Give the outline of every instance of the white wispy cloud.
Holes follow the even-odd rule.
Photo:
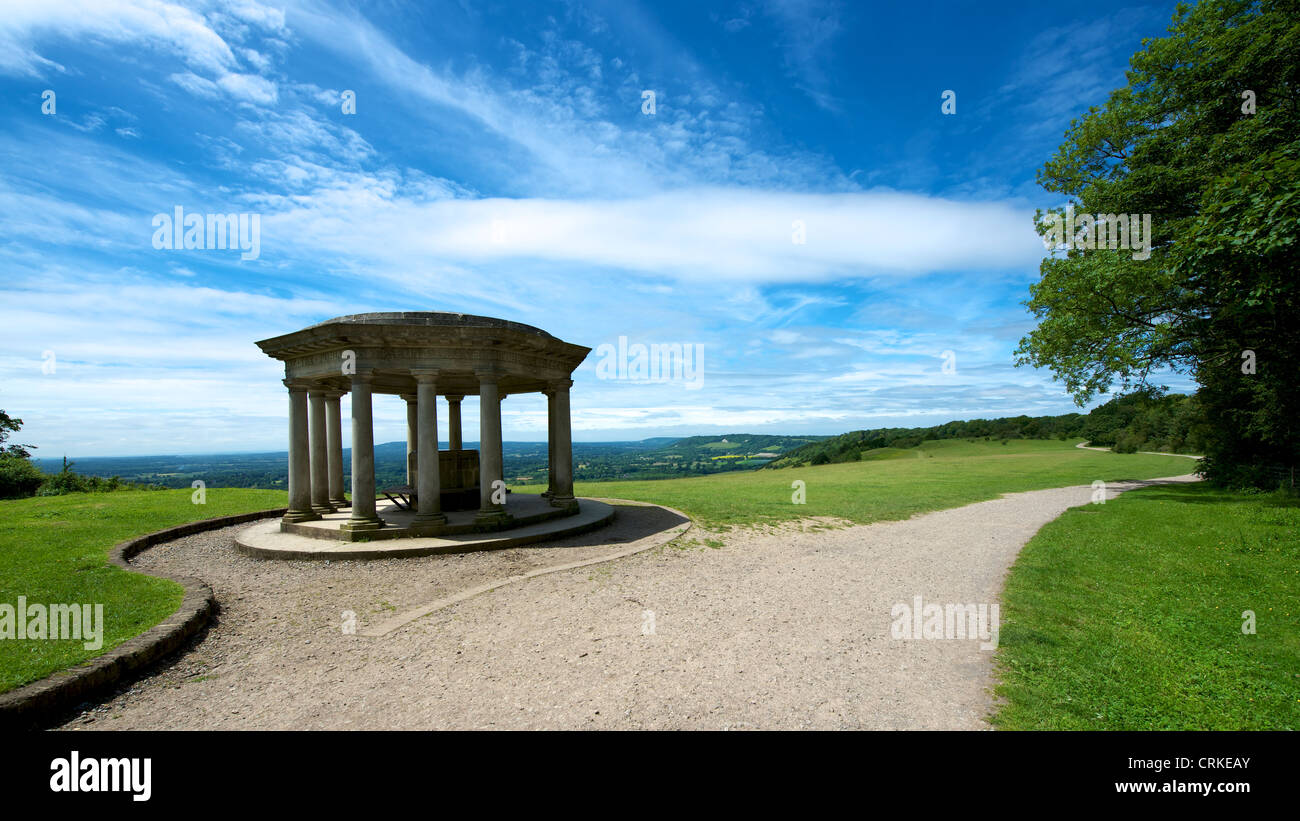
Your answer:
[[[240,61],[230,43],[214,29],[212,22],[201,12],[184,5],[156,0],[9,0],[0,16],[0,73],[38,77],[61,73],[67,68],[39,55],[43,44],[55,41],[100,41],[118,46],[127,45],[159,51],[185,64],[190,70],[172,74],[171,79],[192,93],[208,95],[223,91],[235,99],[265,104],[276,101],[275,83],[257,74],[240,72]],[[232,26],[233,35],[243,38],[251,25],[271,34],[284,32],[283,12],[249,0],[236,0],[209,10],[214,18]],[[260,71],[270,69],[269,60],[251,48],[241,48],[245,60]]]
[[[454,112],[513,148],[509,157],[491,156],[500,146],[457,146],[484,166],[507,161],[512,182],[522,188],[582,196],[641,194],[693,184],[755,184],[782,188],[812,185],[834,191],[855,188],[826,157],[788,146],[775,154],[749,138],[761,119],[761,109],[722,93],[707,77],[691,74],[688,85],[667,87],[641,75],[634,69],[583,44],[546,32],[532,48],[518,43],[518,72],[496,71],[481,65],[454,71],[441,54],[411,56],[360,14],[305,0],[292,6],[294,32],[341,58],[355,62],[396,95],[416,117],[441,119]],[[641,114],[644,90],[656,91],[656,114]]]
[[[779,46],[783,53],[787,69],[801,90],[821,108],[834,112],[840,111],[840,104],[831,90],[831,73],[827,65],[833,60],[834,43],[841,31],[839,3],[834,0],[766,0],[764,4],[765,13],[776,22],[780,33]]]
[[[294,242],[340,254],[365,255],[381,260],[420,258],[469,263],[522,259],[578,263],[660,274],[683,280],[726,278],[738,282],[800,282],[847,276],[872,276],[1032,265],[1044,255],[1040,241],[1031,226],[1030,211],[1004,203],[970,203],[904,193],[815,194],[703,188],[619,200],[489,199],[444,199],[422,204],[372,196],[340,197],[336,189],[319,198],[299,195],[286,210],[266,216],[264,230],[292,237]]]

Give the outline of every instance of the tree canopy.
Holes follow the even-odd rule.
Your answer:
[[[1064,197],[1072,210],[1106,219],[1106,215],[1152,215],[1150,257],[1095,242],[1099,228],[1083,244],[1084,223],[1068,250],[1045,257],[1026,304],[1039,322],[1017,349],[1018,363],[1049,368],[1081,404],[1116,387],[1125,392],[1149,388],[1153,372],[1166,368],[1195,375],[1212,441],[1207,444],[1205,470],[1211,478],[1259,483],[1242,471],[1258,461],[1295,465],[1300,459],[1292,420],[1300,410],[1300,297],[1297,260],[1300,202],[1300,1],[1206,0],[1193,7],[1179,4],[1167,37],[1147,40],[1131,60],[1126,85],[1070,126],[1064,143],[1038,173],[1041,186]],[[1047,239],[1060,224],[1064,206],[1037,215],[1038,230]]]
[[[28,449],[34,446],[14,444],[6,445],[11,433],[15,433],[21,429],[23,423],[21,419],[12,418],[4,410],[0,409],[0,455],[11,456],[24,459],[31,457]]]

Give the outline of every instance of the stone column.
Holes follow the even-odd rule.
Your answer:
[[[289,390],[289,472],[288,479],[289,507],[281,521],[291,523],[317,520],[321,516],[312,510],[311,466],[310,464],[307,395],[307,384],[287,379],[283,382]]]
[[[550,503],[556,507],[577,509],[577,503],[573,494],[573,477],[570,402],[569,390],[573,383],[571,379],[551,381],[550,387],[553,393],[554,418],[553,437],[554,441],[553,476],[552,493]]]
[[[417,397],[412,395],[402,395],[402,399],[406,402],[407,415],[406,484],[412,487],[416,487],[417,479],[416,472],[413,468],[413,457],[418,451],[418,416]]]
[[[314,512],[321,515],[336,512],[335,508],[329,503],[329,479],[325,411],[325,393],[321,388],[309,389],[311,496],[311,507]]]
[[[376,513],[371,378],[370,374],[353,374],[352,379],[352,446],[351,450],[352,510],[350,519],[342,525],[342,529],[347,532],[361,532],[377,530],[383,527],[383,522]]]
[[[548,472],[548,489],[539,495],[548,499],[553,496],[555,487],[555,406],[554,391],[546,389],[541,392],[547,397],[547,434],[548,456],[547,468]]]
[[[340,399],[344,395],[340,391],[325,392],[325,402],[327,425],[327,438],[328,496],[329,502],[336,510],[350,506],[344,491],[343,472]]]
[[[456,395],[449,395],[446,397],[449,407],[448,419],[449,423],[449,450],[463,450],[461,415],[461,403],[464,396]]]
[[[417,394],[418,416],[417,478],[418,510],[412,524],[413,529],[436,529],[448,521],[441,511],[438,438],[436,406],[437,399],[436,386],[437,371],[411,370],[418,383]]]
[[[496,486],[504,493],[501,435],[500,403],[497,373],[478,372],[480,407],[480,509],[475,521],[483,524],[498,525],[507,519],[505,504],[493,502],[494,482],[503,482]]]

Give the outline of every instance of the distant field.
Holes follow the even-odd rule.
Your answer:
[[[1009,576],[1003,597],[998,665],[1001,682],[996,691],[1005,702],[993,722],[1003,729],[1223,730],[1246,729],[1300,730],[1300,500],[1276,495],[1233,493],[1198,484],[1163,486],[1130,491],[1104,505],[1076,506],[1040,530],[1022,551]],[[1244,611],[1255,613],[1255,635],[1242,633]]]
[[[885,447],[862,451],[859,461],[881,461],[895,459],[918,458],[933,457],[936,449],[919,446],[913,449]]]
[[[615,497],[664,504],[684,511],[708,528],[787,521],[810,516],[833,516],[859,523],[907,518],[914,514],[997,498],[1001,493],[1089,484],[1095,480],[1144,479],[1185,474],[1194,471],[1196,462],[1180,456],[1106,453],[1075,448],[1076,441],[1012,440],[1005,444],[941,439],[908,450],[880,449],[893,452],[869,461],[785,469],[752,471],[656,481],[623,481],[576,484],[578,495]],[[792,485],[797,480],[805,482],[806,504],[792,504]],[[515,488],[520,492],[540,492],[541,486]]]
[[[191,504],[191,490],[94,493],[0,501],[0,602],[15,606],[20,595],[30,604],[104,604],[104,645],[97,651],[85,650],[81,641],[0,640],[0,691],[8,690],[98,655],[159,623],[179,607],[183,588],[172,582],[127,572],[107,564],[107,554],[114,545],[129,538],[190,521],[285,506],[288,495],[278,490],[208,489],[205,505]]]

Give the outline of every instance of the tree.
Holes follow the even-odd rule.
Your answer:
[[[0,498],[19,498],[33,495],[44,480],[44,475],[30,460],[29,445],[5,444],[11,434],[21,429],[22,420],[13,418],[0,409]]]
[[[31,445],[5,444],[11,433],[15,433],[21,429],[23,423],[21,419],[16,419],[9,416],[4,410],[0,409],[0,455],[6,455],[24,459],[30,458],[30,453],[28,449],[36,449]]]
[[[1206,473],[1234,484],[1265,486],[1278,482],[1272,467],[1300,465],[1300,434],[1296,421],[1300,406],[1300,289],[1297,285],[1300,256],[1300,148],[1295,143],[1263,156],[1235,176],[1221,179],[1203,196],[1203,216],[1178,254],[1175,265],[1189,272],[1206,271],[1207,286],[1216,289],[1222,309],[1202,322],[1204,356],[1196,363],[1195,374],[1202,387],[1202,402],[1212,422],[1206,429]]]
[[[1194,7],[1179,4],[1167,38],[1149,39],[1131,61],[1127,84],[1070,126],[1063,144],[1037,175],[1045,189],[1065,195],[1076,212],[1089,215],[1152,215],[1149,256],[1113,247],[1074,247],[1044,260],[1027,304],[1039,325],[1019,343],[1018,363],[1050,368],[1080,405],[1117,385],[1126,392],[1149,387],[1152,373],[1164,367],[1196,376],[1209,437],[1203,469],[1212,480],[1252,481],[1241,468],[1257,459],[1299,461],[1293,420],[1300,411],[1297,393],[1300,350],[1296,343],[1300,281],[1295,275],[1300,209],[1300,1],[1207,0]],[[1040,234],[1049,238],[1064,208],[1035,216]],[[1261,364],[1251,373],[1244,372],[1243,353],[1249,349]],[[1095,227],[1089,237],[1095,243],[1102,231]]]

